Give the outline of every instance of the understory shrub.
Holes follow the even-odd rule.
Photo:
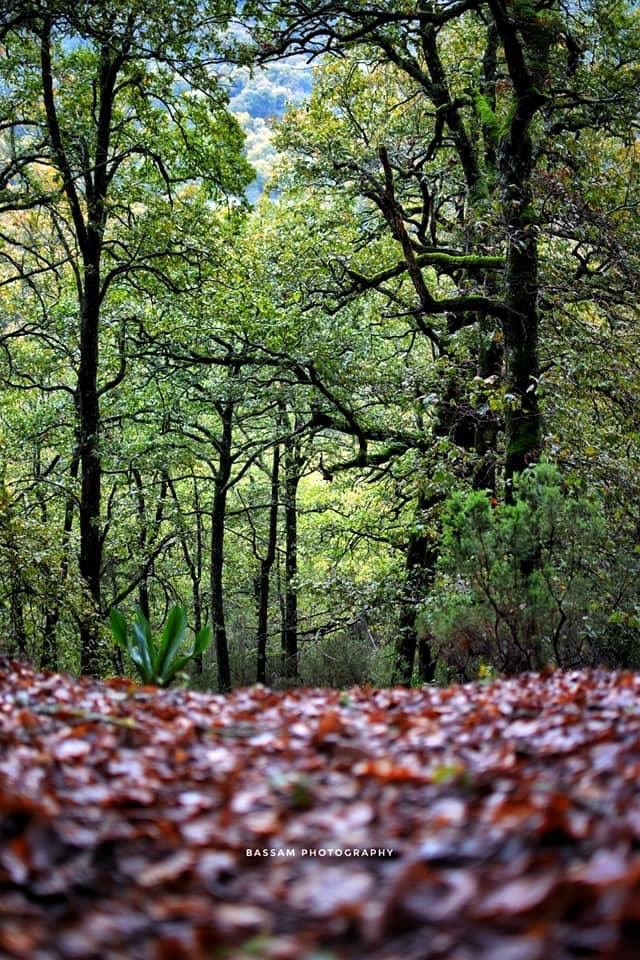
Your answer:
[[[436,655],[465,680],[476,676],[487,664],[504,673],[541,668],[548,664],[569,668],[598,659],[594,642],[599,614],[591,599],[598,595],[598,552],[605,530],[602,505],[596,497],[567,489],[556,467],[541,463],[514,479],[512,503],[497,503],[485,491],[456,492],[448,500],[444,511],[442,551],[434,589],[421,609],[421,619],[435,639]]]
[[[370,682],[381,684],[389,681],[382,661],[384,647],[373,644],[367,637],[340,631],[302,645],[299,662],[300,681],[309,686],[329,686],[338,688]]]

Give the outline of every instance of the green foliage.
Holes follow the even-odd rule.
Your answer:
[[[311,643],[305,643],[301,651],[299,669],[302,685],[311,687],[328,685],[335,688],[342,688],[369,683],[379,686],[389,685],[391,677],[390,646],[386,644],[374,645],[370,639],[354,631],[342,632],[319,639]],[[342,692],[340,701],[342,705],[348,705],[350,701],[348,693]]]
[[[592,564],[604,534],[602,504],[592,497],[567,489],[556,467],[542,463],[514,480],[513,503],[495,504],[484,491],[456,492],[446,503],[443,521],[443,546],[436,589],[423,608],[422,616],[436,639],[440,657],[456,666],[462,675],[469,677],[485,671],[487,662],[503,672],[542,668],[546,663],[567,667],[593,659],[590,602],[595,584]]]
[[[195,625],[211,617],[211,573],[222,571],[232,677],[242,685],[256,678],[256,582],[268,551],[271,450],[292,432],[305,443],[305,466],[297,496],[297,573],[287,582],[284,558],[286,492],[279,480],[276,556],[268,578],[267,683],[290,683],[280,664],[285,590],[295,590],[300,643],[299,680],[313,684],[391,681],[397,635],[438,642],[437,681],[541,664],[601,660],[618,665],[637,664],[640,647],[640,433],[636,278],[640,273],[640,153],[634,132],[640,83],[638,12],[626,3],[579,3],[568,17],[523,0],[512,5],[532,82],[548,100],[528,130],[537,166],[523,193],[513,192],[509,171],[510,134],[520,113],[502,42],[491,52],[492,15],[435,3],[446,18],[434,33],[446,90],[428,76],[422,23],[401,0],[377,4],[392,20],[371,31],[367,3],[345,3],[341,33],[358,38],[310,64],[308,53],[261,68],[222,66],[223,53],[239,38],[228,0],[162,0],[150,11],[138,0],[50,2],[53,87],[62,139],[77,191],[92,186],[103,43],[122,54],[112,107],[99,333],[102,594],[97,611],[78,574],[82,480],[78,462],[79,256],[42,97],[40,5],[18,0],[0,55],[0,113],[13,120],[0,143],[0,441],[4,490],[0,496],[0,628],[11,652],[75,671],[79,664],[77,622],[95,613],[96,622],[137,593],[143,610],[182,597]],[[528,350],[511,353],[504,265],[515,234],[505,227],[505,189],[521,222],[522,238],[538,237],[539,287],[526,295],[540,306],[539,359],[526,383],[514,388],[509,377]],[[503,484],[504,456],[537,449],[537,427],[502,440],[504,423],[522,408],[523,390],[540,398],[547,455],[565,478],[542,467],[516,483],[514,502],[493,507],[484,493],[460,494],[446,506],[443,538],[442,505],[452,489]],[[305,18],[318,16],[317,53],[328,21],[312,4],[259,0],[241,5],[253,38],[275,52],[282,25],[305,37]],[[138,618],[130,634],[116,613],[111,625],[145,679],[181,660],[180,623],[161,666],[148,623]],[[391,186],[428,295],[462,312],[425,309],[388,216]],[[242,196],[253,174],[242,155],[243,150],[268,192],[249,216]],[[225,480],[221,414],[233,402],[229,476]],[[225,516],[225,550],[213,557],[210,523]],[[215,682],[217,665],[208,657],[197,682]],[[478,297],[503,305],[497,314],[475,309]],[[219,477],[226,503],[213,502]],[[571,490],[599,490],[598,501]]]
[[[497,142],[500,131],[500,126],[494,112],[485,96],[478,92],[475,97],[474,101],[477,114],[486,132],[491,138],[493,142]]]
[[[138,606],[130,636],[124,615],[115,608],[110,611],[111,632],[115,643],[128,654],[135,666],[143,683],[148,684],[156,684],[162,687],[168,686],[184,669],[188,663],[205,652],[211,642],[212,636],[211,626],[207,625],[196,634],[191,652],[186,654],[182,653],[187,633],[187,616],[184,607],[177,605],[169,612],[162,635],[158,642],[153,639],[149,622],[142,610]]]

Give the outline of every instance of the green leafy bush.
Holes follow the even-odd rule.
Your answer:
[[[421,617],[435,639],[438,656],[465,678],[476,676],[481,664],[490,664],[504,673],[541,668],[547,664],[568,667],[593,661],[595,654],[593,644],[592,602],[597,576],[597,554],[604,532],[602,508],[597,500],[566,488],[556,467],[541,463],[515,479],[513,502],[497,504],[484,492],[456,492],[448,501],[445,509],[443,546],[435,588],[423,607]]]
[[[169,612],[162,635],[157,643],[153,639],[149,622],[140,608],[136,608],[136,614],[130,634],[125,619],[121,612],[116,609],[111,609],[110,618],[112,634],[115,643],[127,653],[135,666],[143,683],[156,684],[162,687],[169,685],[191,660],[200,655],[206,650],[212,640],[212,630],[208,624],[195,635],[192,651],[186,654],[182,653],[184,647],[188,629],[186,612],[183,607],[177,605]]]

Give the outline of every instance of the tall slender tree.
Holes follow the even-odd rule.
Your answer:
[[[204,195],[215,199],[241,190],[251,177],[240,152],[243,136],[225,108],[225,100],[206,64],[212,55],[219,26],[224,26],[224,3],[159,4],[152,12],[135,3],[58,2],[44,6],[23,0],[4,13],[0,21],[2,89],[0,111],[4,119],[0,209],[20,211],[38,207],[53,210],[76,287],[78,348],[74,395],[80,476],[79,517],[79,570],[88,598],[80,624],[82,670],[93,674],[99,668],[99,629],[104,533],[102,527],[101,398],[120,383],[126,372],[126,333],[122,343],[120,367],[113,376],[101,377],[100,352],[102,329],[116,292],[150,277],[161,282],[173,259],[189,259],[188,244],[165,232],[165,238],[149,229],[154,212],[166,215],[187,185],[197,183]],[[10,257],[16,282],[44,269]],[[8,248],[28,247],[20,217]]]

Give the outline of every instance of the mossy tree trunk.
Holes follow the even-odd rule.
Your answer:
[[[503,319],[504,344],[506,371],[505,450],[505,474],[508,496],[511,496],[511,478],[539,459],[542,440],[542,428],[538,396],[539,363],[538,342],[540,317],[539,308],[538,230],[531,180],[535,165],[532,138],[532,126],[535,116],[546,101],[544,89],[549,63],[549,49],[554,37],[545,20],[529,3],[519,0],[507,8],[503,0],[490,0],[490,6],[504,53],[513,89],[513,100],[508,120],[498,147],[498,170],[507,241],[504,301],[512,312]]]

